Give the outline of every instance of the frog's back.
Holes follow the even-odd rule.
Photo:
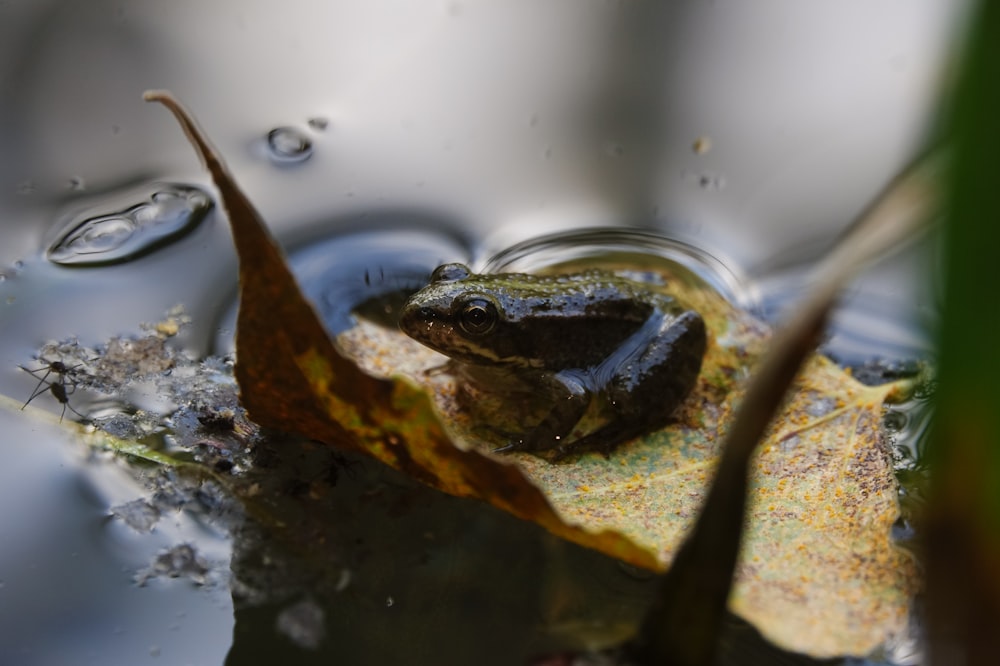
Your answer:
[[[473,274],[462,264],[446,264],[435,270],[429,285],[412,296],[401,313],[400,326],[410,336],[458,361],[475,364],[555,370],[596,366],[611,354],[658,311],[665,315],[677,314],[677,306],[673,299],[646,286],[605,271],[593,270],[572,274],[545,276],[513,273],[499,274]]]
[[[496,329],[491,335],[491,344],[501,362],[554,370],[597,365],[645,322],[657,307],[672,307],[672,298],[648,291],[644,286],[603,271],[588,271],[569,275],[543,276],[515,274],[473,276],[463,287],[469,291],[492,295],[499,307],[501,316]]]

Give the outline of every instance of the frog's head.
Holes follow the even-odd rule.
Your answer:
[[[403,308],[399,320],[401,330],[419,342],[456,360],[474,363],[517,363],[516,353],[503,349],[505,318],[503,305],[495,290],[462,264],[453,263],[440,266],[432,274],[429,284],[411,296]]]

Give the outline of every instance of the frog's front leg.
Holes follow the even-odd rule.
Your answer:
[[[589,387],[586,373],[578,370],[565,370],[557,373],[544,375],[539,382],[539,390],[546,395],[555,396],[555,401],[549,413],[536,425],[517,440],[495,450],[494,452],[520,451],[541,452],[561,449],[574,428],[586,412],[590,402],[592,393]]]

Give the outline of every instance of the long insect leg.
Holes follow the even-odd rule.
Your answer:
[[[23,366],[18,366],[23,370],[35,377],[39,379],[35,388],[21,408],[21,411],[33,400],[38,396],[47,391],[54,383],[46,383],[47,378],[53,371],[52,367],[48,366],[32,370]],[[37,374],[43,370],[45,370],[45,374],[38,378]],[[43,388],[43,383],[46,386]]]
[[[30,369],[23,366],[18,366],[39,380],[31,394],[22,406],[22,410],[34,399],[47,391],[63,406],[60,417],[60,423],[63,419],[67,408],[82,419],[86,421],[86,417],[69,404],[69,396],[77,389],[77,383],[72,374],[73,370],[81,366],[68,367],[61,361],[51,361],[45,366],[35,369]],[[54,380],[47,379],[53,374],[57,375]],[[42,371],[46,371],[44,375],[38,376]]]

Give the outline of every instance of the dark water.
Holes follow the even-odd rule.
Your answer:
[[[167,512],[149,534],[135,532],[110,510],[152,493],[138,470],[87,450],[58,423],[61,401],[47,392],[19,411],[38,381],[17,366],[41,367],[32,355],[47,341],[75,338],[89,348],[130,333],[180,303],[193,322],[175,341],[193,358],[230,351],[236,260],[214,190],[168,114],[139,100],[145,88],[169,87],[191,107],[290,254],[307,290],[334,330],[350,324],[348,303],[391,303],[438,263],[460,259],[480,268],[527,265],[587,251],[589,241],[518,244],[550,233],[608,226],[643,230],[645,250],[695,264],[731,300],[777,322],[800,294],[808,267],[917,148],[933,110],[932,101],[962,2],[893,0],[860,9],[777,0],[750,8],[701,3],[548,3],[544,8],[457,1],[427,5],[295,2],[268,7],[229,3],[69,2],[18,0],[0,5],[0,456],[0,664],[224,663],[265,663],[323,629],[323,652],[297,651],[303,661],[354,663],[517,663],[529,654],[565,646],[563,624],[586,622],[595,636],[615,630],[586,612],[594,604],[617,610],[624,622],[642,610],[648,587],[608,560],[555,542],[535,528],[475,505],[431,494],[366,467],[339,476],[337,501],[356,507],[366,534],[327,534],[332,549],[319,561],[295,560],[295,547],[249,525],[231,539],[190,510]],[[936,312],[928,242],[918,240],[866,274],[849,290],[826,348],[845,364],[929,357],[927,330]],[[136,584],[162,551],[191,543],[207,567],[205,576],[158,577]],[[923,417],[903,409],[900,440],[916,437]],[[323,510],[302,501],[312,529],[329,530]],[[261,545],[274,541],[273,568],[293,569],[267,578]],[[83,391],[70,404],[85,409]]]

